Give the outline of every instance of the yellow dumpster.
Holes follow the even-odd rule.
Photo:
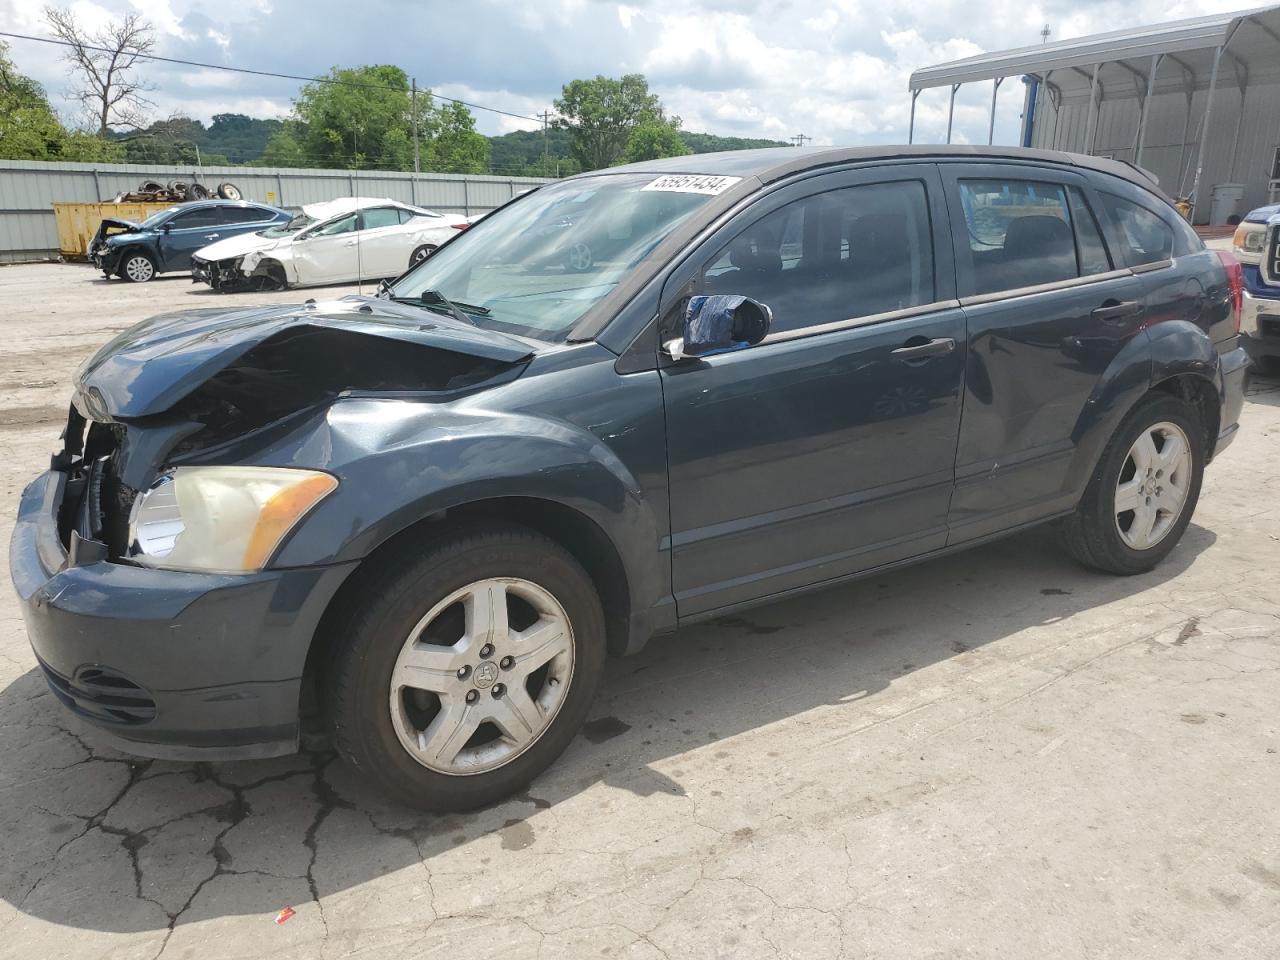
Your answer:
[[[111,218],[139,222],[154,213],[175,205],[171,202],[54,202],[54,208],[60,252],[63,257],[70,259],[85,259],[90,241],[104,218]]]

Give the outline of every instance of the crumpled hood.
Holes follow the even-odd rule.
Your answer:
[[[269,250],[291,237],[264,237],[255,232],[233,236],[215,242],[197,251],[195,255],[199,259],[212,262],[241,257],[251,252]]]
[[[464,325],[451,318],[415,307],[369,297],[352,296],[330,302],[228,310],[216,308],[165,314],[142,322],[108,342],[76,374],[76,403],[83,413],[94,419],[137,418],[162,413],[268,339],[296,330],[331,330],[347,336],[369,336],[381,342],[394,341],[512,366],[529,358],[535,352],[531,344],[513,336]]]

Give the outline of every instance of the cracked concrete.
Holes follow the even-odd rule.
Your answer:
[[[641,657],[613,663],[587,732],[526,794],[476,814],[430,817],[388,804],[317,740],[302,755],[255,763],[185,764],[138,760],[105,748],[61,710],[38,675],[6,577],[0,605],[0,958],[179,958],[496,957],[730,958],[1089,957],[1275,959],[1280,947],[1280,599],[1274,586],[1280,539],[1280,382],[1254,382],[1239,440],[1208,473],[1200,509],[1182,544],[1158,572],[1122,581],[1077,569],[1042,530],[927,565],[754,611],[657,640]],[[180,280],[104,288],[86,268],[44,265],[0,268],[0,329],[14,349],[0,358],[0,408],[26,413],[0,425],[0,537],[7,539],[19,488],[46,460],[61,425],[40,412],[64,408],[70,371],[110,332],[156,311],[211,302]],[[297,913],[280,926],[271,920],[286,905]]]

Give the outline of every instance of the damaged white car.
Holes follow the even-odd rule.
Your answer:
[[[441,244],[471,224],[465,217],[437,212],[388,199],[349,197],[303,206],[303,213],[286,223],[256,233],[232,237],[203,248],[192,256],[192,281],[206,283],[217,291],[280,289],[395,277],[434,252]]]

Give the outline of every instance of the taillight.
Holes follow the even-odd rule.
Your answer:
[[[1239,333],[1241,326],[1244,286],[1243,269],[1240,263],[1231,252],[1223,250],[1216,251],[1226,270],[1230,300],[1232,305],[1235,331]]]
[[[468,229],[471,225],[470,223],[464,222],[449,225],[454,229],[461,231]]]

